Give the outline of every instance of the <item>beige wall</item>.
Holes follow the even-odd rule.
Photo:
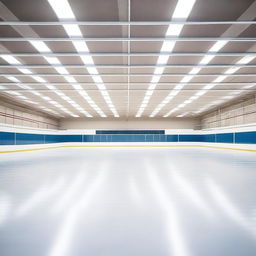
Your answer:
[[[8,103],[2,102],[0,100],[0,125],[3,124],[13,125],[20,126],[32,127],[36,128],[57,129],[59,125],[58,120],[44,116],[43,114],[27,110],[23,108],[14,106],[10,107]]]
[[[60,129],[194,129],[199,126],[199,122],[197,119],[181,118],[176,118],[172,119],[146,119],[142,120],[136,119],[127,120],[105,119],[94,120],[88,119],[70,119],[64,120],[64,119],[60,121]]]
[[[249,97],[241,102],[237,103],[221,108],[209,113],[201,118],[201,125],[203,129],[210,128],[229,126],[241,125],[246,124],[256,123],[256,95]]]

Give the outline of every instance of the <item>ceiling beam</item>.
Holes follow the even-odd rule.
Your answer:
[[[0,76],[5,76],[5,77],[9,76],[20,77],[32,77],[30,76],[36,77],[40,76],[41,77],[64,77],[62,76],[71,77],[88,77],[97,76],[102,77],[100,76],[107,77],[125,77],[129,76],[138,77],[142,76],[143,77],[152,76],[152,73],[132,73],[128,74],[124,73],[110,73],[90,74],[82,74],[84,73],[73,74],[45,73],[35,74],[5,73],[0,73]],[[238,77],[255,77],[255,73],[234,73],[230,74],[220,73],[214,73],[202,74],[196,73],[198,74],[178,73],[164,73],[162,74],[154,74],[154,76],[159,77],[173,77],[177,76],[200,77],[217,76]]]
[[[21,64],[23,65],[0,65],[0,68],[16,68],[14,69],[20,68],[37,69],[37,68],[41,69],[48,68],[62,67],[69,68],[85,68],[89,67],[104,68],[129,68],[127,67],[134,68],[153,68],[157,67],[174,68],[191,68],[195,67],[206,68],[228,68],[232,67],[247,68],[255,68],[256,64],[248,64],[244,65],[234,64],[210,64],[206,65],[196,64],[176,64],[156,65],[123,65],[115,64],[105,65],[99,64],[93,65],[69,64],[57,65],[59,64],[45,65],[25,65]]]
[[[5,56],[26,57],[45,57],[56,56],[71,57],[78,56],[76,57],[83,56],[103,56],[101,57],[108,56],[106,57],[113,56],[221,56],[219,57],[225,56],[223,57],[230,56],[256,56],[256,52],[130,52],[132,53],[124,52],[96,52],[98,53],[92,52],[94,53],[88,52],[81,52],[77,53],[73,52],[65,52],[49,53],[45,53],[41,52],[43,53],[0,53],[0,56]]]
[[[107,42],[107,41],[111,42],[115,41],[119,42],[126,41],[140,42],[149,41],[162,41],[160,42],[167,41],[203,41],[201,42],[210,41],[223,41],[248,42],[255,42],[256,38],[254,37],[133,37],[129,38],[125,37],[114,37],[116,38],[108,37],[75,37],[63,38],[59,37],[45,38],[23,37],[2,37],[0,40],[2,42],[14,42],[35,41],[43,41],[47,42],[53,41],[57,42],[68,41],[70,42],[75,41],[86,41],[84,42],[93,41],[95,42],[100,41]]]
[[[85,25],[89,26],[90,25],[97,26],[95,25],[106,26],[129,26],[127,25],[136,26],[144,26],[167,25],[175,24],[194,25],[230,25],[234,24],[235,25],[256,24],[256,21],[245,20],[243,21],[186,21],[182,20],[168,21],[117,21],[77,21],[63,20],[61,21],[56,21],[50,22],[42,21],[44,22],[36,21],[2,21],[1,20],[0,25],[7,26],[5,25],[14,26],[52,26],[70,24]]]
[[[21,83],[13,82],[0,82],[0,85],[2,85],[6,86],[19,84],[34,85],[79,85],[94,85],[95,87],[95,83],[91,82],[67,82],[63,81],[65,82],[48,82],[44,83],[36,82],[19,82]],[[186,83],[178,82],[158,82],[158,85],[204,85],[213,83],[213,82],[184,82]],[[214,82],[215,83],[213,84],[222,85],[256,85],[256,81],[252,82]],[[96,84],[115,85],[127,85],[127,82],[106,82],[102,83],[98,83]],[[134,85],[149,85],[149,82],[132,82],[129,84]]]
[[[129,68],[127,67],[134,68],[153,68],[157,67],[174,68],[191,68],[195,67],[206,68],[228,68],[232,67],[247,68],[255,68],[256,64],[248,64],[244,65],[234,64],[210,64],[206,65],[196,64],[176,64],[156,65],[124,65],[114,64],[106,65],[98,64],[94,65],[66,64],[61,65],[55,64],[49,65],[51,64],[45,65],[25,65],[21,64],[23,65],[0,65],[0,68],[30,68],[28,69],[35,68],[43,68],[55,68],[59,67],[72,68],[86,68],[90,67],[103,68]]]

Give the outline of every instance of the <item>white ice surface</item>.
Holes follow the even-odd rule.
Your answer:
[[[177,256],[237,256],[256,256],[256,153],[203,148],[60,148],[40,151],[0,154],[0,256],[87,256],[162,256],[166,255]]]

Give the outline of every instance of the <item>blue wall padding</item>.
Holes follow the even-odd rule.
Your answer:
[[[7,132],[0,132],[0,145],[14,145],[37,144],[51,143],[72,142],[200,142],[233,143],[256,144],[256,132],[244,132],[232,133],[210,134],[175,134],[171,135],[159,134],[107,134],[85,135],[64,135],[42,134],[17,133]]]
[[[233,143],[246,144],[256,144],[256,131],[252,131],[254,132],[243,132],[235,133],[235,142]]]
[[[83,135],[57,135],[59,138],[59,142],[83,142]]]
[[[57,135],[50,135],[46,134],[45,137],[45,143],[56,143],[60,142],[59,136]]]
[[[182,142],[199,142],[203,141],[203,135],[186,135],[183,134],[179,135],[179,141]]]
[[[15,145],[15,133],[7,132],[0,132],[0,145]]]
[[[178,142],[178,135],[166,135],[166,141],[169,142]]]
[[[165,134],[165,130],[96,130],[96,134]]]
[[[223,133],[219,134],[216,134],[216,142],[219,143],[233,143],[233,139],[234,135],[233,133]]]
[[[210,143],[215,142],[216,138],[216,134],[203,134],[205,135],[201,135],[201,141],[205,142],[209,142]]]
[[[34,134],[20,133],[16,133],[16,145],[33,144],[43,144],[45,143],[44,136],[45,135],[39,134]]]

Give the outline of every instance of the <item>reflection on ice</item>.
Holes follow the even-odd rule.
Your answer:
[[[50,251],[49,256],[61,256],[66,255],[69,249],[74,232],[79,220],[79,218],[82,212],[89,204],[94,198],[95,194],[102,184],[105,179],[107,174],[106,170],[103,171],[101,170],[96,177],[84,191],[82,191],[81,195],[74,200],[68,207],[68,211],[58,232],[54,243]]]
[[[142,203],[143,203],[141,195],[141,192],[135,179],[135,177],[131,177],[130,180],[129,184],[130,192],[131,197],[134,202],[135,202],[136,206],[137,207],[141,207]]]
[[[79,196],[79,191],[84,187],[85,177],[86,177],[85,172],[79,172],[75,177],[70,183],[71,183],[69,186],[65,187],[65,190],[60,199],[58,199],[54,206],[52,210],[54,214],[58,214],[62,212],[65,208],[71,204],[75,198]]]
[[[7,194],[0,192],[0,227],[4,224],[7,218],[10,211],[11,205],[10,197]]]
[[[252,222],[251,224],[246,217],[241,212],[233,203],[217,184],[211,179],[210,178],[205,182],[207,182],[207,186],[209,190],[212,197],[221,210],[231,219],[237,224],[241,226],[243,228],[252,233],[255,237],[256,239],[256,234],[253,230]]]
[[[177,256],[188,256],[189,254],[185,240],[183,236],[180,224],[180,222],[178,210],[173,203],[173,201],[170,197],[170,194],[167,195],[163,185],[155,172],[149,167],[147,169],[149,181],[152,188],[155,193],[156,196],[161,207],[165,213],[166,214],[167,232],[168,239],[170,240],[171,246],[171,250],[170,255]]]
[[[55,195],[59,193],[66,183],[66,179],[64,177],[60,177],[55,183],[50,185],[48,184],[44,185],[40,188],[30,197],[16,210],[15,215],[18,217],[22,217],[26,215],[32,210],[37,207],[48,199]]]
[[[181,192],[189,199],[188,202],[190,202],[194,205],[199,208],[200,212],[201,212],[207,216],[212,218],[215,216],[214,215],[211,208],[194,186],[189,182],[179,173],[175,170],[172,174],[171,178],[174,183],[180,188],[179,191]]]

